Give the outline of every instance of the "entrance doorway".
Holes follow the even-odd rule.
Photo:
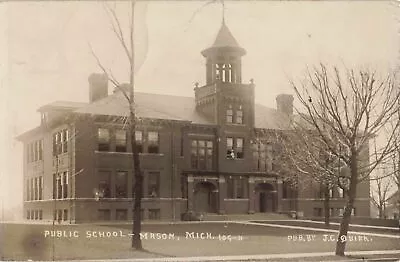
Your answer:
[[[211,213],[216,213],[217,211],[217,203],[216,201],[218,192],[216,186],[210,182],[200,182],[195,185],[194,199],[194,209],[196,212]]]
[[[255,195],[256,193],[255,200],[255,211],[258,212],[275,212],[276,210],[276,192],[274,189],[273,185],[269,183],[259,183],[255,188]]]

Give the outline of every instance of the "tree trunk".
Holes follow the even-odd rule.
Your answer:
[[[356,196],[357,183],[358,175],[358,167],[357,156],[355,150],[356,149],[352,149],[351,161],[350,168],[351,172],[349,188],[348,193],[348,199],[343,216],[339,229],[339,233],[336,245],[336,249],[335,254],[339,256],[344,256],[347,240],[347,236],[349,227],[351,220],[351,216],[354,205],[354,201]]]
[[[134,94],[134,79],[135,65],[134,60],[135,56],[134,47],[134,34],[135,0],[131,0],[130,43],[131,56],[129,60],[130,62],[130,78],[129,101],[129,108],[130,112],[129,119],[129,129],[131,140],[134,170],[134,176],[135,180],[134,189],[133,223],[132,234],[132,248],[139,250],[143,249],[141,240],[140,236],[141,230],[141,202],[143,191],[143,175],[140,168],[140,161],[138,149],[136,145],[136,138],[135,134],[136,128],[136,116]]]
[[[382,206],[379,206],[378,209],[379,214],[378,212],[379,215],[379,218],[383,218],[383,211]]]
[[[133,212],[134,212],[133,216],[132,243],[132,247],[136,249],[142,249],[142,243],[140,238],[141,226],[141,200],[143,192],[143,177],[142,173],[140,169],[140,160],[138,150],[136,145],[136,141],[135,130],[136,130],[135,115],[131,111],[130,116],[131,121],[130,132],[133,159],[134,171],[134,199]]]
[[[324,185],[324,209],[325,225],[329,227],[330,223],[330,200],[329,187],[326,185]]]

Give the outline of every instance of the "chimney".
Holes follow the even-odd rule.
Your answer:
[[[108,96],[108,78],[106,74],[93,73],[88,77],[89,87],[89,102],[91,103],[106,97]]]
[[[293,99],[294,101],[293,95],[285,94],[279,94],[276,98],[278,112],[283,113],[289,115],[293,114]]]

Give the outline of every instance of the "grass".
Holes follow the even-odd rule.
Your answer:
[[[147,240],[143,240],[143,246],[148,252],[135,251],[130,248],[130,225],[110,225],[106,226],[94,225],[55,225],[54,230],[66,231],[67,237],[45,237],[44,233],[53,229],[53,225],[13,224],[4,224],[2,233],[3,239],[3,259],[24,260],[30,259],[35,260],[52,260],[54,247],[54,260],[68,260],[126,258],[147,258],[175,256],[209,256],[244,255],[320,252],[334,252],[335,242],[323,241],[324,232],[315,232],[311,230],[291,229],[235,223],[187,223],[185,224],[145,224],[141,227],[143,232],[163,233],[170,233],[174,235],[174,239],[151,239],[149,234]],[[364,250],[371,250],[398,249],[400,245],[400,240],[381,237],[372,237],[370,242],[349,242],[347,251]],[[217,239],[186,239],[186,232],[209,233]],[[86,231],[94,232],[115,232],[119,236],[111,237],[87,237]],[[297,236],[306,234],[315,235],[314,241],[296,241],[288,240],[288,236]],[[218,235],[242,236],[242,240],[238,239],[223,241],[218,239]],[[73,237],[73,231],[78,232],[79,237]],[[67,232],[72,232],[70,238]],[[124,236],[120,236],[120,230]]]

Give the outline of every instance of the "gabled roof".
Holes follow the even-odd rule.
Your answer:
[[[167,120],[184,121],[190,121],[197,124],[212,124],[209,120],[197,112],[195,108],[196,104],[194,98],[178,96],[154,94],[135,92],[135,101],[136,105],[135,107],[137,118],[163,119]],[[129,112],[128,103],[122,92],[119,91],[107,97],[89,104],[74,111],[74,112],[87,114],[98,115],[128,116]]]
[[[88,104],[89,103],[80,102],[62,101],[56,101],[45,105],[41,107],[36,111],[41,112],[45,111],[49,109],[68,110],[72,110],[80,108]]]
[[[195,98],[191,97],[144,93],[136,92],[135,94],[136,110],[137,117],[141,118],[160,119],[183,121],[189,121],[195,124],[213,125],[214,123],[196,110],[196,105]],[[104,115],[127,116],[129,112],[128,104],[122,92],[115,92],[115,93],[105,98],[87,105],[74,111],[73,112],[96,115]],[[282,129],[282,117],[276,110],[257,104],[255,105],[255,128],[276,129]]]
[[[191,97],[175,96],[171,95],[155,94],[135,92],[136,114],[138,118],[157,119],[176,121],[181,121],[190,122],[194,124],[207,125],[215,125],[212,120],[207,118],[196,110],[196,105],[195,98]],[[62,101],[58,101],[42,106],[38,111],[50,109],[57,110],[66,110],[70,112],[81,114],[113,116],[129,116],[129,109],[127,101],[122,92],[119,91],[102,99],[96,101],[92,103],[85,103]],[[266,129],[284,129],[285,118],[275,109],[270,108],[257,104],[255,106],[255,128]],[[18,136],[17,139],[21,140],[42,130],[41,125]]]

